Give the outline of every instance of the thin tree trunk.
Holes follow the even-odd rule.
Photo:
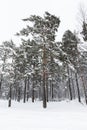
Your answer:
[[[18,89],[18,102],[20,102],[20,97],[21,95],[20,90],[20,86]]]
[[[46,58],[46,50],[45,45],[44,43],[43,52],[43,108],[46,108],[47,106],[46,91],[46,61],[47,63]]]
[[[0,92],[1,92],[2,80],[2,74],[1,76],[0,87]]]
[[[73,93],[73,97],[75,100],[75,90],[73,78],[72,69],[71,71],[71,75],[72,79],[71,77],[72,87]]]
[[[11,97],[12,95],[11,86],[10,84],[9,96],[8,103],[8,107],[11,107]]]
[[[83,84],[84,94],[86,105],[87,103],[87,98],[86,89],[84,81],[83,76],[81,76],[82,82]]]
[[[46,72],[46,99],[48,103],[48,74]]]
[[[43,89],[42,84],[41,80],[42,80],[40,76],[40,82],[38,95],[39,100],[42,100],[42,87]]]
[[[52,99],[52,95],[51,86],[51,80],[49,80],[49,84],[50,90],[50,101]]]
[[[26,79],[25,77],[24,84],[24,99],[23,101],[25,104],[26,100]]]
[[[32,90],[32,102],[34,102],[34,76],[33,74],[33,79]]]
[[[54,97],[53,90],[53,80],[52,82],[52,101]]]
[[[50,96],[52,101],[53,99],[54,96],[53,95],[53,84],[51,79],[50,82]]]
[[[77,73],[75,73],[76,82],[77,88],[78,100],[80,103],[81,101],[80,93],[78,81]]]
[[[68,86],[69,90],[70,100],[72,100],[72,92],[71,87],[70,74],[69,67],[67,66],[68,78]]]
[[[46,93],[46,75],[44,71],[43,74],[43,108],[46,108],[47,106]]]
[[[29,98],[29,77],[28,75],[28,79],[27,90],[27,102]]]

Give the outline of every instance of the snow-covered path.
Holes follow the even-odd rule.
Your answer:
[[[12,107],[10,108],[7,107],[7,101],[0,101],[0,129],[3,130],[87,130],[87,106],[85,105],[80,104],[76,101],[68,102],[62,101],[64,102],[52,102],[48,104],[48,108],[47,109],[43,109],[42,107],[42,103],[40,102],[35,102],[34,104],[30,102],[26,103],[27,104],[12,102]]]

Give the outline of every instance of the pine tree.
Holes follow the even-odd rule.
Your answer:
[[[87,52],[85,51],[86,52],[82,52],[79,59],[79,67],[80,65],[79,69],[80,67],[79,74],[81,78],[82,84],[83,86],[82,87],[83,89],[82,90],[84,94],[83,96],[84,96],[86,104],[87,104],[87,86],[86,88],[87,84],[86,81],[87,77],[87,73],[86,75],[87,69]]]
[[[84,20],[83,22],[82,29],[81,35],[82,33],[84,41],[87,41],[87,24]]]
[[[0,85],[1,85],[0,88],[1,86],[2,96],[3,94],[7,97],[4,97],[9,99],[9,105],[8,103],[9,108],[11,105],[12,91],[11,91],[13,87],[14,81],[14,73],[13,60],[13,56],[15,52],[15,46],[12,40],[11,41],[7,41],[3,42],[1,46],[0,46],[1,60],[0,58],[2,65],[1,72],[2,70],[1,77],[2,78],[1,81],[2,81]]]
[[[36,57],[40,58],[37,60],[39,61],[41,65],[41,69],[43,85],[43,106],[45,109],[47,105],[46,103],[47,99],[46,94],[47,89],[46,86],[46,80],[47,76],[46,78],[48,71],[47,65],[49,54],[49,52],[53,51],[48,49],[48,48],[52,46],[50,45],[53,45],[55,41],[55,34],[57,31],[59,26],[60,20],[56,16],[49,14],[51,13],[45,12],[45,14],[43,18],[39,16],[33,15],[28,18],[22,20],[24,21],[28,21],[33,23],[33,26],[26,25],[28,26],[19,32],[21,33],[17,33],[17,35],[20,35],[27,36],[27,37],[31,35],[34,42],[35,43],[34,46],[33,45],[30,46],[33,46],[33,47],[31,47],[30,56],[31,54],[31,59],[33,59],[33,57],[36,61]],[[29,41],[28,39],[27,43]],[[39,52],[39,56],[38,54]],[[34,51],[36,52],[33,52]]]
[[[77,87],[78,99],[80,103],[81,101],[80,96],[80,92],[79,87],[77,75],[78,71],[78,63],[79,65],[78,60],[79,56],[78,58],[79,54],[78,56],[79,52],[78,51],[78,46],[79,40],[77,36],[69,30],[67,30],[64,34],[62,40],[62,48],[65,53],[66,53],[68,61],[67,64],[68,79],[68,83],[70,95],[70,97],[71,101],[73,97],[71,96],[73,95],[72,92],[71,81],[70,72],[71,74],[70,70],[71,70],[70,66],[74,66],[72,67],[76,70],[74,70],[76,74],[75,75]]]

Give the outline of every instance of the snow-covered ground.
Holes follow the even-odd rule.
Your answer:
[[[52,102],[48,103],[48,107],[47,109],[43,109],[42,106],[42,102],[39,102],[31,103],[31,101],[28,102],[24,104],[23,102],[19,103],[12,101],[12,107],[10,108],[8,108],[8,104],[7,101],[2,101],[1,99],[0,104],[0,130],[87,130],[87,106],[79,103],[75,100],[75,101],[68,102],[64,101],[60,102]]]

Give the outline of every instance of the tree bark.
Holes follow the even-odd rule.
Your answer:
[[[75,99],[76,95],[75,97],[75,89],[73,77],[75,77],[73,75],[73,71],[71,69],[71,78],[72,90],[73,99]]]
[[[80,103],[81,101],[80,93],[78,81],[77,73],[75,73],[76,82],[77,88],[78,100]]]
[[[11,107],[11,97],[12,95],[11,86],[10,84],[9,96],[8,103],[8,107]]]
[[[45,80],[46,76],[45,72],[43,72],[43,108],[46,108],[47,106],[46,93],[46,78]]]
[[[27,90],[27,102],[29,98],[29,77],[28,75],[28,79]]]
[[[20,97],[21,95],[20,90],[20,86],[18,89],[18,102],[20,102]]]
[[[72,92],[71,87],[70,74],[69,67],[67,66],[68,78],[68,86],[69,90],[70,100],[72,100]]]
[[[34,102],[34,76],[33,74],[33,79],[32,90],[32,102]]]
[[[47,103],[49,99],[48,98],[48,74],[46,72],[46,97]]]
[[[84,81],[83,76],[81,76],[82,82],[83,83],[84,95],[86,104],[87,106],[87,96],[86,89]]]
[[[46,50],[45,45],[44,43],[43,50],[43,108],[46,108],[47,106],[46,91],[46,62],[47,64],[46,57]]]
[[[23,101],[25,104],[26,100],[26,79],[25,77],[24,84],[24,99]]]

